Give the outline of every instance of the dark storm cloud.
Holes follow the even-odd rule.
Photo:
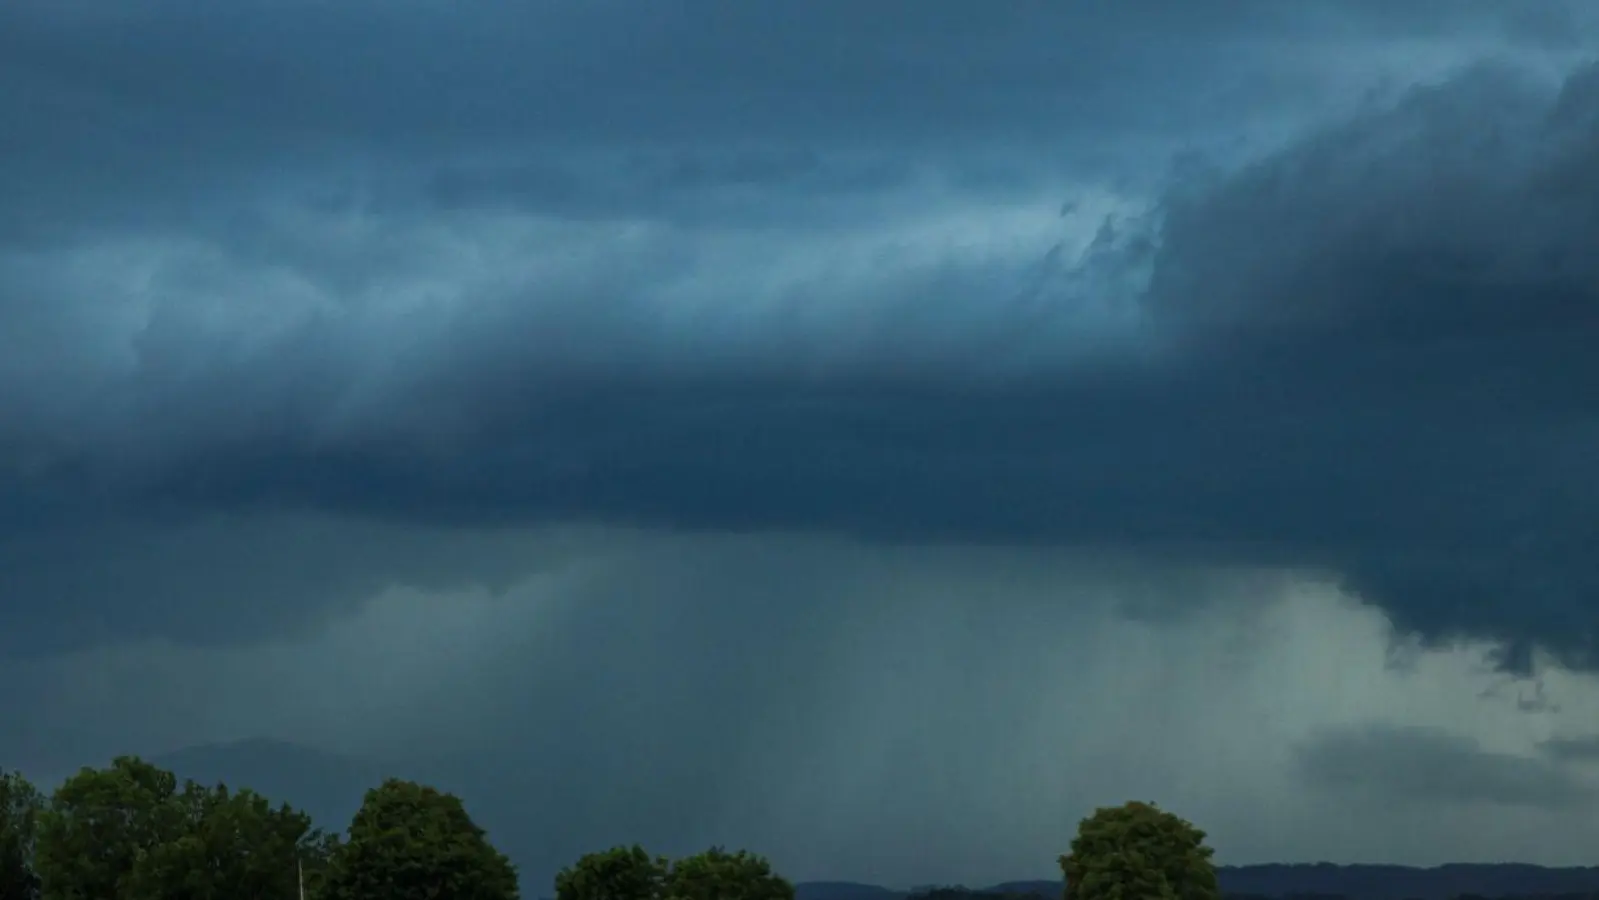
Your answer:
[[[1305,783],[1322,790],[1370,792],[1392,800],[1416,800],[1428,802],[1481,803],[1556,809],[1585,805],[1595,797],[1594,786],[1549,760],[1484,750],[1473,740],[1435,729],[1374,726],[1331,731],[1301,746],[1295,762]]]
[[[1220,133],[1231,137],[1280,113],[1325,103],[1353,83],[1347,67],[1327,63],[1375,40],[1494,40],[1532,48],[1580,40],[1593,18],[1580,6],[1544,4],[1534,13],[1497,4],[1298,4],[1293,15],[1266,1],[1203,10],[1170,0],[1108,5],[1010,4],[998,9],[953,2],[893,2],[870,7],[832,0],[770,8],[721,1],[662,6],[635,2],[521,4],[471,12],[425,0],[396,3],[237,2],[221,13],[167,0],[137,4],[28,0],[0,9],[0,115],[11,126],[0,156],[12,234],[37,235],[109,218],[127,226],[211,219],[218,194],[314,165],[373,178],[402,159],[437,168],[447,196],[493,175],[526,188],[541,179],[524,158],[556,145],[570,152],[625,144],[643,154],[727,141],[947,157],[997,143],[1018,145],[1009,162],[1044,155],[1127,174],[1165,154],[1173,132],[1190,145]]]
[[[376,583],[465,578],[478,562],[395,562],[403,546],[301,565],[266,548],[248,566],[203,542],[143,547],[143,529],[221,529],[243,554],[260,512],[344,515],[433,528],[585,520],[707,529],[834,528],[886,539],[1039,542],[1156,552],[1206,562],[1324,568],[1429,637],[1466,633],[1556,646],[1574,662],[1592,662],[1599,426],[1595,365],[1599,112],[1591,69],[1556,89],[1504,69],[1477,70],[1293,143],[1253,163],[1179,176],[1150,220],[1111,227],[1083,265],[1054,252],[1020,273],[995,262],[898,264],[885,252],[864,286],[826,282],[753,294],[773,252],[849,221],[917,220],[928,165],[962,198],[1019,195],[1055,162],[1003,165],[1058,145],[1168,153],[1196,135],[1225,135],[1355,85],[1344,69],[1288,65],[1388,38],[1436,38],[1431,22],[1361,6],[1236,5],[1230,19],[1178,3],[1140,6],[1134,46],[1126,11],[1068,20],[1059,6],[925,5],[869,17],[841,4],[699,6],[682,15],[647,5],[536,6],[479,19],[438,4],[242,5],[225,17],[190,16],[177,6],[12,5],[1,15],[0,103],[15,129],[2,175],[16,197],[0,272],[0,526],[10,567],[0,640],[12,648],[87,632],[76,623],[191,637],[264,631]],[[519,268],[518,251],[567,239],[555,230],[490,247],[532,213],[577,226],[639,216],[658,225],[538,270]],[[1543,45],[1584,30],[1452,6],[1453,35]],[[1071,306],[1086,289],[1142,317],[1114,328]],[[711,254],[695,242],[719,223],[749,244]],[[454,304],[400,304],[471,282]],[[731,278],[706,306],[686,303],[711,278]],[[260,212],[271,196],[302,218]],[[224,587],[223,568],[261,589]]]

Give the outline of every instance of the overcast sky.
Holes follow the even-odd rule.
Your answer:
[[[1078,819],[1102,803],[1152,799],[1207,828],[1221,861],[1593,862],[1599,826],[1599,358],[1599,7],[1583,2],[956,2],[952,0],[531,3],[9,0],[0,9],[0,709],[0,762],[48,777],[113,755],[264,736],[405,770],[447,772],[536,890],[577,854],[633,840],[669,854],[721,843],[764,852],[791,878],[975,883],[1052,875]]]

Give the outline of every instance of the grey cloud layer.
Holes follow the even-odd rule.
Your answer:
[[[1474,802],[1553,809],[1581,809],[1591,802],[1596,792],[1592,784],[1559,764],[1559,753],[1554,760],[1484,750],[1475,741],[1437,729],[1370,726],[1342,729],[1326,733],[1300,747],[1296,761],[1301,777],[1318,789],[1365,791],[1377,798],[1470,804]]]
[[[248,518],[264,510],[364,516],[432,527],[582,520],[706,529],[833,528],[886,539],[1069,543],[1218,563],[1328,569],[1425,635],[1479,634],[1507,640],[1513,664],[1535,640],[1592,664],[1599,409],[1593,398],[1599,191],[1599,96],[1591,69],[1558,86],[1506,69],[1478,69],[1221,172],[1179,174],[1150,220],[1120,224],[1079,264],[1066,253],[897,256],[893,241],[835,265],[873,233],[1057,187],[1045,161],[982,175],[1043,142],[1178,147],[1181,135],[1234,127],[1170,118],[1171,107],[1130,102],[1233,47],[1253,49],[1212,80],[1220,108],[1282,110],[1256,76],[1333,23],[1355,48],[1430,31],[1354,4],[1285,20],[1261,5],[1209,37],[1152,39],[1113,77],[1087,49],[1125,22],[1067,28],[1038,9],[863,22],[826,3],[785,21],[716,6],[722,31],[629,6],[530,12],[528,23],[477,20],[405,3],[369,19],[325,5],[288,15],[250,6],[251,31],[155,6],[128,19],[14,6],[1,96],[24,127],[6,174],[37,218],[14,220],[0,266],[0,529],[13,578],[0,632],[7,647],[60,645],[93,629],[206,637],[264,632],[387,581],[470,579],[476,563],[287,554],[276,567],[305,573],[234,597],[254,614],[231,625],[203,565],[179,578],[139,543],[146,528],[232,529],[236,548],[253,546]],[[1337,97],[1352,81],[1334,70],[1300,70],[1305,96]],[[1205,25],[1181,6],[1150,5],[1157,36]],[[1506,24],[1485,13],[1454,18],[1462,40],[1504,38]],[[716,126],[760,136],[749,152],[707,149]],[[1512,44],[1588,32],[1513,21]],[[419,44],[437,32],[479,49],[458,58]],[[795,245],[823,263],[804,277],[787,275]],[[636,138],[655,150],[628,163],[620,141]],[[373,56],[349,55],[369,27]]]
[[[1551,738],[1540,743],[1540,750],[1553,759],[1568,762],[1590,763],[1599,760],[1599,735],[1586,735]]]

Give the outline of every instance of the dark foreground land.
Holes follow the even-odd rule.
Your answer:
[[[1220,867],[1218,873],[1222,891],[1231,900],[1444,900],[1494,898],[1521,900],[1599,900],[1599,867],[1550,868],[1516,864],[1456,864],[1430,868],[1381,865],[1302,864]],[[898,900],[918,895],[933,900],[1032,895],[1049,900],[1062,896],[1062,884],[1057,881],[1019,881],[983,888],[926,888],[908,892],[849,882],[808,882],[797,884],[797,900]]]

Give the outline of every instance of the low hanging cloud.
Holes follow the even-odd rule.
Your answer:
[[[1410,798],[1427,802],[1482,803],[1552,809],[1578,809],[1590,807],[1599,787],[1555,762],[1532,755],[1487,751],[1470,738],[1439,729],[1380,725],[1343,729],[1321,734],[1301,747],[1296,762],[1300,775],[1317,789],[1363,791],[1382,799]]]
[[[1550,758],[1564,762],[1589,763],[1599,761],[1599,735],[1584,734],[1554,737],[1539,742],[1539,750]]]
[[[673,855],[716,843],[757,848],[792,878],[849,878],[900,885],[932,880],[976,884],[1052,875],[1079,819],[1097,806],[1150,796],[1207,828],[1223,862],[1521,860],[1562,865],[1585,859],[1596,835],[1585,805],[1555,796],[1591,797],[1591,774],[1540,752],[1549,740],[1581,733],[1599,712],[1599,686],[1579,674],[1554,670],[1536,684],[1563,708],[1530,716],[1514,700],[1535,685],[1482,667],[1479,646],[1414,654],[1406,666],[1391,665],[1393,632],[1381,612],[1312,579],[1155,571],[1047,548],[896,547],[802,534],[719,535],[552,529],[516,533],[522,554],[564,564],[500,590],[386,590],[316,633],[257,640],[248,648],[133,640],[41,660],[0,662],[0,679],[31,687],[8,706],[0,756],[41,778],[124,751],[162,754],[189,745],[268,735],[348,755],[338,766],[258,747],[250,767],[288,799],[324,808],[332,794],[358,798],[365,779],[394,772],[455,789],[535,888],[584,851],[628,841]],[[1123,615],[1123,608],[1200,585],[1208,591],[1179,616]]]

